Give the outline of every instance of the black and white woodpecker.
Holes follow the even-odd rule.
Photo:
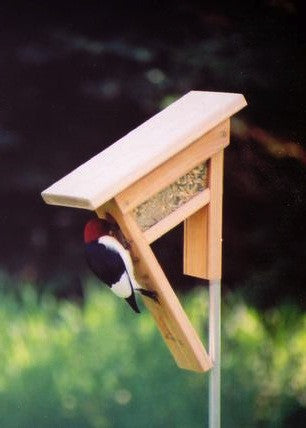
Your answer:
[[[156,302],[158,302],[157,294],[153,291],[147,290],[141,287],[135,279],[133,262],[129,250],[124,247],[115,236],[113,232],[114,228],[113,224],[105,219],[93,218],[86,223],[84,231],[85,251],[88,264],[91,269],[100,280],[109,287],[115,295],[126,300],[127,302],[136,313],[140,313],[135,297],[135,292],[150,298]]]

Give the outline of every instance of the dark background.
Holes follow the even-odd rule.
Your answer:
[[[45,205],[40,196],[41,191],[154,114],[169,102],[191,90],[225,91],[244,93],[249,105],[233,121],[231,146],[227,149],[225,165],[223,291],[241,289],[251,304],[264,308],[286,301],[291,301],[305,308],[305,173],[306,156],[305,147],[305,35],[300,25],[300,12],[295,1],[266,1],[251,2],[221,2],[179,1],[155,2],[102,2],[86,1],[2,3],[0,7],[0,234],[1,240],[0,267],[3,278],[13,277],[16,290],[23,281],[34,283],[40,289],[50,289],[59,296],[82,295],[82,277],[88,274],[83,255],[82,238],[83,224],[90,214],[84,211]],[[181,229],[177,229],[153,245],[171,281],[183,290],[191,289],[196,281],[181,275]]]

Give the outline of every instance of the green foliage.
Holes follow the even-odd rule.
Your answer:
[[[101,291],[93,284],[88,284],[85,302],[82,308],[68,301],[59,302],[49,295],[38,296],[31,286],[22,287],[21,300],[6,294],[0,296],[0,426],[8,428],[19,427],[144,427],[201,427],[207,418],[207,374],[199,374],[178,370],[160,337],[150,316],[144,308],[140,316],[133,315],[130,309],[106,290]],[[258,313],[236,297],[223,305],[223,416],[223,427],[277,427],[286,426],[286,421],[305,412],[306,400],[306,316],[292,307],[283,307],[264,314]],[[197,290],[185,298],[184,305],[198,331],[204,336],[207,326],[203,324],[207,314],[207,294],[202,290]]]

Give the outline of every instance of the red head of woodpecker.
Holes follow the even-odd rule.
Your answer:
[[[124,248],[122,244],[112,235],[113,225],[105,219],[93,218],[86,223],[84,231],[85,251],[88,264],[91,269],[101,281],[107,285],[113,292],[117,296],[125,299],[135,312],[140,312],[135,299],[135,291],[152,299],[157,302],[157,293],[141,288],[137,282],[134,275],[134,269],[132,259],[128,250]]]

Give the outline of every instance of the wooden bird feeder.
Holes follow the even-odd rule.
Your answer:
[[[211,280],[219,280],[221,276],[222,193],[223,185],[223,150],[229,144],[230,128],[230,117],[246,105],[244,97],[240,94],[192,91],[187,94],[54,184],[43,192],[42,196],[46,203],[93,210],[101,217],[108,213],[117,221],[124,235],[131,244],[131,250],[135,263],[135,273],[142,286],[158,292],[159,304],[144,297],[144,301],[152,315],[166,343],[179,367],[200,372],[211,369],[212,362],[199,337],[189,320],[150,247],[151,243],[180,223],[184,221],[184,274]]]

